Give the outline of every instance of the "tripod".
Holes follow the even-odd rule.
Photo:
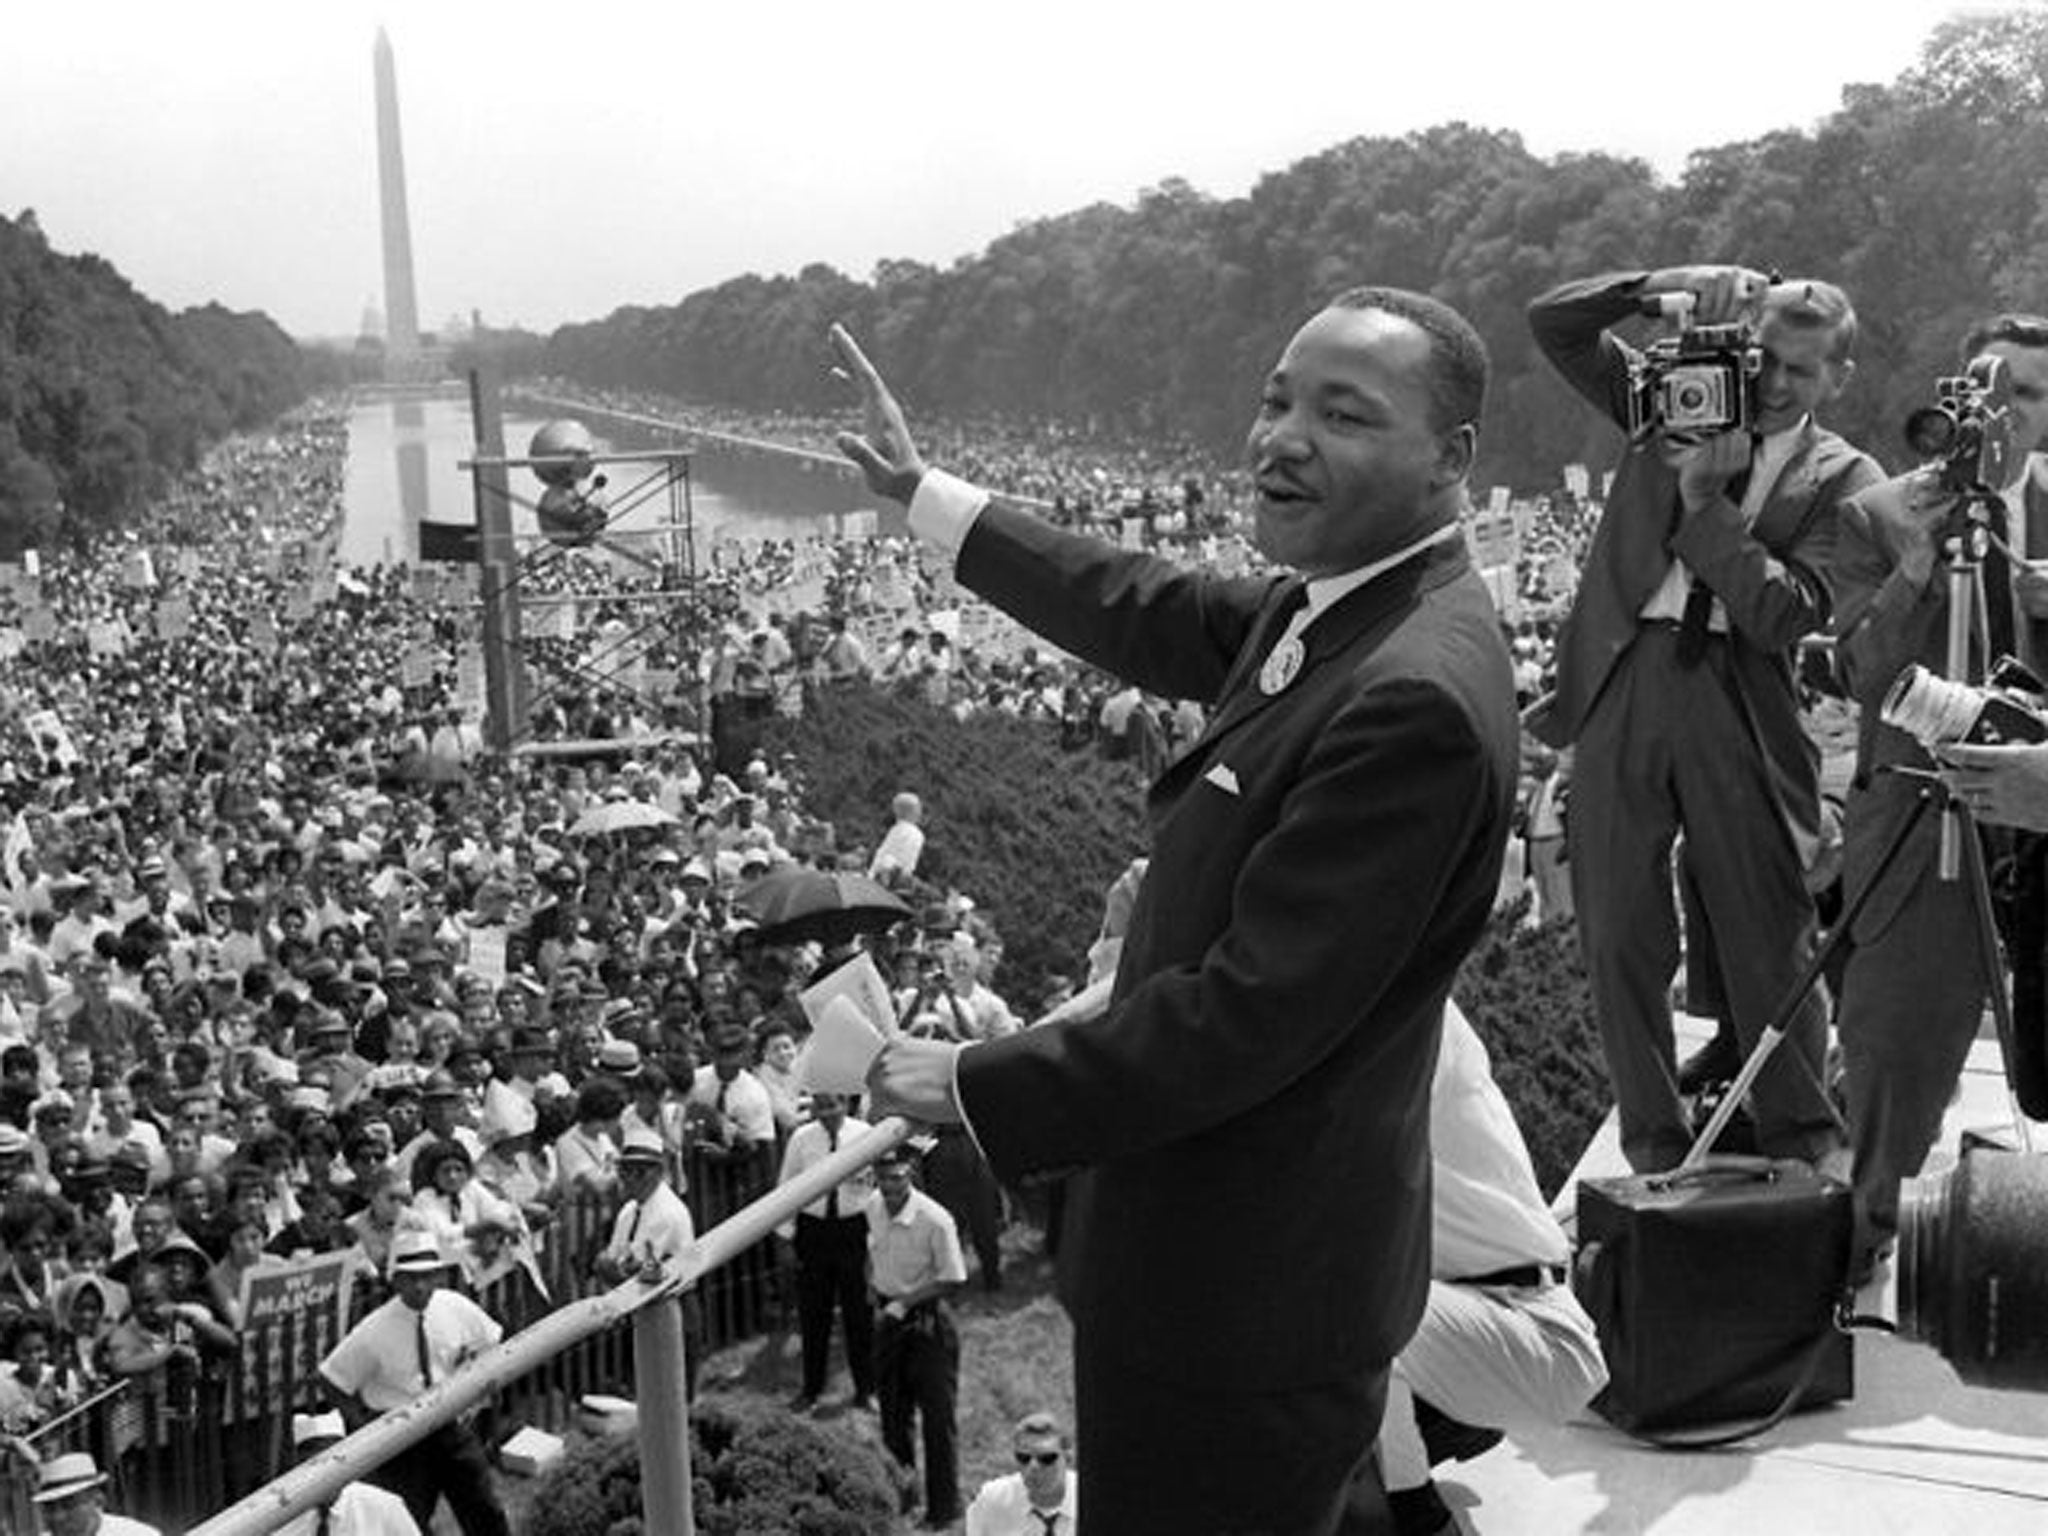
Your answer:
[[[1922,780],[1916,804],[1891,837],[1867,881],[1842,913],[1764,1029],[1758,1042],[1679,1167],[1683,1171],[1701,1166],[1793,1022],[1812,987],[1853,930],[1855,922],[1930,809],[1943,817],[1937,871],[1941,880],[1967,880],[1980,963],[1990,1000],[2021,1152],[2032,1152],[2029,1121],[2021,1108],[2016,1069],[2018,1045],[1982,842],[1969,808],[1953,797],[1937,772],[1896,766],[1882,770]],[[1988,510],[1999,498],[1978,487],[1965,493],[1944,534],[1949,605],[1944,675],[1952,681],[1968,681],[1972,640],[1979,641],[1988,657],[1991,648],[1982,565],[1995,539]]]

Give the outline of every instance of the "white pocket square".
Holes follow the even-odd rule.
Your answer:
[[[1240,794],[1240,786],[1236,775],[1227,765],[1217,764],[1207,771],[1203,777],[1207,781],[1225,792],[1234,796]]]

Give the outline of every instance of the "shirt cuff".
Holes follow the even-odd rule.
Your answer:
[[[988,492],[942,470],[928,469],[921,478],[907,510],[910,530],[922,540],[943,550],[949,557],[957,555],[975,521],[990,499]]]
[[[964,1045],[954,1051],[951,1061],[950,1093],[954,1105],[960,1117],[961,1124],[984,1163],[988,1161],[986,1151],[968,1116],[960,1084],[960,1060],[972,1046]]]

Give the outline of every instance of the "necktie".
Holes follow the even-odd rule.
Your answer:
[[[1049,1511],[1033,1510],[1032,1512],[1043,1526],[1044,1536],[1055,1536],[1057,1526],[1061,1516],[1060,1511]]]
[[[425,1309],[421,1308],[416,1314],[416,1345],[417,1363],[423,1390],[434,1384],[426,1324]]]
[[[826,1219],[837,1219],[840,1214],[836,1184],[828,1192],[826,1210]],[[835,1127],[828,1130],[829,1153],[836,1153],[839,1136],[838,1129]]]
[[[331,1536],[331,1506],[323,1506],[319,1509],[315,1532],[315,1536]]]
[[[1705,654],[1715,596],[1711,588],[1694,574],[1690,580],[1675,647],[1675,659],[1681,668],[1695,667]],[[1752,435],[1750,460],[1728,483],[1726,494],[1740,511],[1746,498],[1761,440]]]

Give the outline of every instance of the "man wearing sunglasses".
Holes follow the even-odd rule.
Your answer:
[[[1058,1418],[1040,1410],[1020,1419],[1012,1433],[1018,1472],[986,1481],[966,1511],[965,1536],[1075,1536],[1078,1524],[1078,1477],[1070,1468],[1068,1441]]]

